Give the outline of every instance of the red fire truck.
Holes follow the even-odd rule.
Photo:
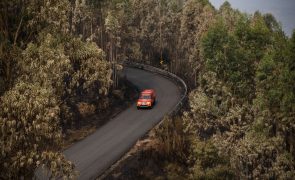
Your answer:
[[[137,101],[137,107],[138,109],[143,108],[152,108],[154,105],[156,101],[156,95],[154,90],[152,89],[147,89],[143,90],[140,94],[139,99]]]

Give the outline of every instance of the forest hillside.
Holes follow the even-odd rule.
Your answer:
[[[0,163],[0,179],[31,178],[38,167],[47,166],[54,176],[74,177],[73,164],[65,159],[61,152],[63,138],[69,129],[78,128],[81,120],[75,116],[78,103],[85,102],[93,104],[99,112],[108,108],[110,104],[110,92],[115,89],[120,89],[118,74],[121,68],[118,62],[133,61],[152,65],[176,74],[185,80],[190,90],[187,107],[178,117],[168,117],[156,137],[161,142],[151,151],[156,156],[150,156],[155,161],[162,160],[158,168],[167,169],[161,174],[164,178],[205,179],[292,179],[295,175],[295,123],[295,31],[291,37],[286,36],[277,20],[270,14],[246,14],[233,9],[227,1],[217,10],[206,0],[30,0],[0,0]],[[154,173],[148,175],[139,174],[147,178],[153,178],[158,175]]]
[[[286,36],[280,24],[272,14],[262,14],[258,12],[251,14],[246,14],[232,8],[227,1],[217,10],[206,0],[168,1],[145,0],[141,1],[131,1],[125,13],[128,17],[127,26],[121,26],[124,30],[122,41],[123,46],[129,54],[124,55],[127,59],[149,64],[168,70],[184,78],[190,89],[187,108],[180,116],[168,118],[164,124],[156,130],[156,136],[151,149],[144,150],[143,156],[138,157],[137,166],[132,165],[128,171],[123,167],[121,172],[122,178],[134,178],[203,179],[290,179],[295,175],[294,127],[295,110],[295,33],[290,37]]]

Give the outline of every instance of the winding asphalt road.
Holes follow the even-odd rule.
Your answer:
[[[80,172],[78,179],[86,180],[89,179],[94,179],[100,175],[125,154],[136,142],[140,138],[156,125],[166,113],[170,112],[179,101],[181,97],[180,88],[170,80],[157,74],[142,70],[133,68],[124,68],[123,72],[126,76],[128,80],[141,90],[142,89],[151,88],[155,89],[157,97],[157,102],[154,108],[150,110],[137,110],[135,103],[128,109],[124,111],[99,129],[94,133],[83,140],[75,144],[65,151],[64,152],[65,156],[76,165],[76,170]]]

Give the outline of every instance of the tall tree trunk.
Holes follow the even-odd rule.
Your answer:
[[[19,24],[16,32],[15,33],[14,39],[13,46],[16,46],[17,41],[18,37],[22,24],[23,20],[23,16],[22,16]]]
[[[99,19],[100,29],[100,39],[101,47],[105,52],[106,50],[103,36],[104,28],[103,20],[102,5],[100,1],[100,15]]]
[[[90,34],[91,32],[90,37],[91,41],[93,41],[93,17],[91,17],[91,29],[90,27],[91,31]]]

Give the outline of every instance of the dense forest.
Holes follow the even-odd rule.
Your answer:
[[[75,175],[73,164],[65,159],[61,152],[62,140],[68,129],[79,128],[80,119],[76,118],[77,104],[84,102],[92,104],[100,111],[108,108],[111,90],[120,88],[118,74],[122,67],[118,63],[126,60],[149,64],[169,71],[176,74],[185,80],[190,90],[187,107],[179,116],[166,118],[164,126],[158,130],[157,137],[160,141],[154,151],[158,155],[149,157],[169,163],[162,163],[159,168],[166,169],[162,176],[172,179],[292,179],[295,175],[295,31],[291,37],[286,36],[277,20],[270,14],[255,13],[251,15],[239,12],[226,2],[217,10],[206,0],[41,0],[0,0],[0,151],[0,179],[31,178],[38,167],[47,166],[51,171],[53,176],[63,176],[70,179]],[[151,175],[146,176],[140,174],[146,178],[155,178]]]

